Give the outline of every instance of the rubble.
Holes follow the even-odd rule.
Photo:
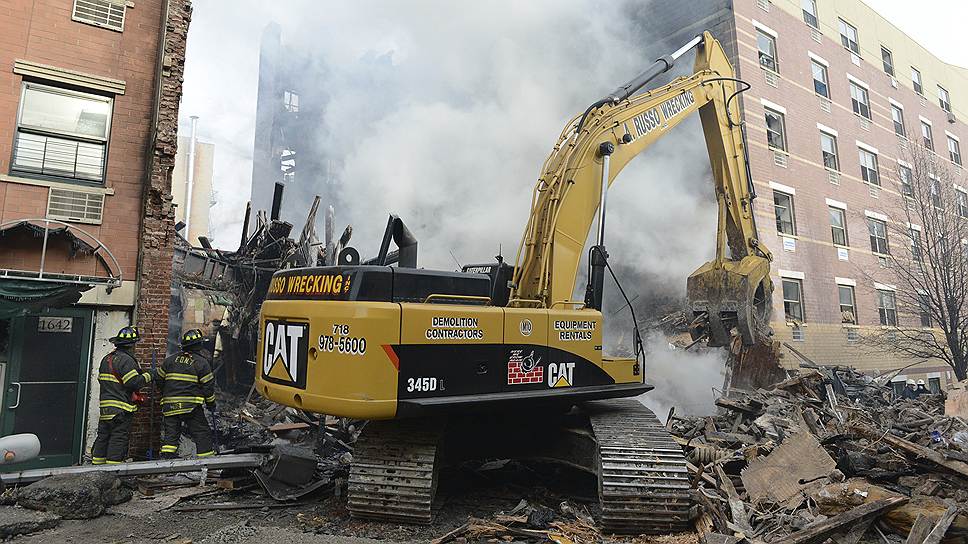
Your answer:
[[[121,481],[117,476],[103,473],[89,473],[85,474],[53,476],[19,489],[15,495],[16,503],[26,508],[54,513],[65,519],[88,519],[97,517],[103,514],[107,508],[130,500],[132,495],[131,490],[123,486]]]
[[[935,542],[953,542],[968,538],[963,526],[968,519],[968,446],[961,438],[968,430],[968,423],[963,418],[946,415],[942,395],[927,395],[915,400],[896,399],[891,388],[849,368],[820,366],[810,363],[770,389],[762,388],[717,400],[718,415],[703,417],[670,416],[667,427],[687,453],[697,501],[702,511],[696,521],[697,530],[709,542],[799,543],[818,542],[857,542],[867,531],[893,533],[898,543],[913,534],[914,542],[922,544],[930,533]]]
[[[0,506],[0,539],[7,539],[15,536],[28,534],[55,527],[60,522],[60,517],[52,513],[35,511],[13,506]]]

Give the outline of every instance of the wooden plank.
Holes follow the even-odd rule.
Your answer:
[[[850,425],[850,430],[856,432],[874,440],[879,440],[902,450],[915,456],[932,462],[939,466],[968,478],[968,464],[960,461],[947,459],[942,454],[930,449],[892,435],[889,433],[883,434],[864,425],[858,424]]]
[[[791,534],[785,539],[785,544],[819,544],[823,542],[833,534],[842,530],[850,524],[865,522],[871,520],[892,509],[907,503],[909,499],[905,497],[893,497],[864,504],[833,517],[810,525],[799,531]]]
[[[951,505],[945,512],[929,534],[924,540],[923,544],[940,544],[959,511],[958,507]]]
[[[924,540],[934,527],[934,523],[931,518],[923,514],[919,513],[905,541],[905,544],[923,544]]]
[[[759,403],[751,399],[748,403],[739,401],[725,397],[716,398],[715,404],[720,407],[737,412],[739,412],[753,416],[758,415],[762,410],[762,405]]]
[[[309,424],[301,422],[295,423],[278,423],[268,427],[269,432],[278,433],[295,430],[302,430],[307,429],[311,426]]]
[[[729,507],[733,524],[740,529],[743,536],[752,536],[753,532],[751,524],[744,505],[729,478],[725,473],[719,464],[715,468],[717,476],[719,480],[719,488],[726,493]]]

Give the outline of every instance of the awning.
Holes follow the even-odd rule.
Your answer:
[[[46,308],[69,306],[77,302],[81,298],[81,293],[90,289],[94,286],[75,283],[63,283],[52,281],[20,280],[16,279],[0,279],[0,318],[4,319],[41,311]]]

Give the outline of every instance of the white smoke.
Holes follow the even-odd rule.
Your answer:
[[[647,382],[655,386],[654,390],[637,398],[652,410],[664,423],[671,408],[675,407],[675,413],[682,415],[705,415],[715,413],[715,399],[720,396],[724,381],[726,351],[717,349],[696,352],[683,350],[672,345],[660,334],[653,333],[646,336],[644,340],[646,353],[645,373]]]

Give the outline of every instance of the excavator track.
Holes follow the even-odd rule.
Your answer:
[[[653,412],[634,399],[586,402],[583,407],[588,415],[598,446],[599,495],[602,511],[601,523],[606,532],[621,534],[664,534],[688,531],[690,500],[690,486],[686,460],[680,447],[667,432]]]
[[[347,508],[354,517],[391,522],[426,524],[431,522],[437,483],[437,458],[442,429],[438,421],[419,420],[373,421],[367,424],[355,444],[354,458],[349,477]]]

